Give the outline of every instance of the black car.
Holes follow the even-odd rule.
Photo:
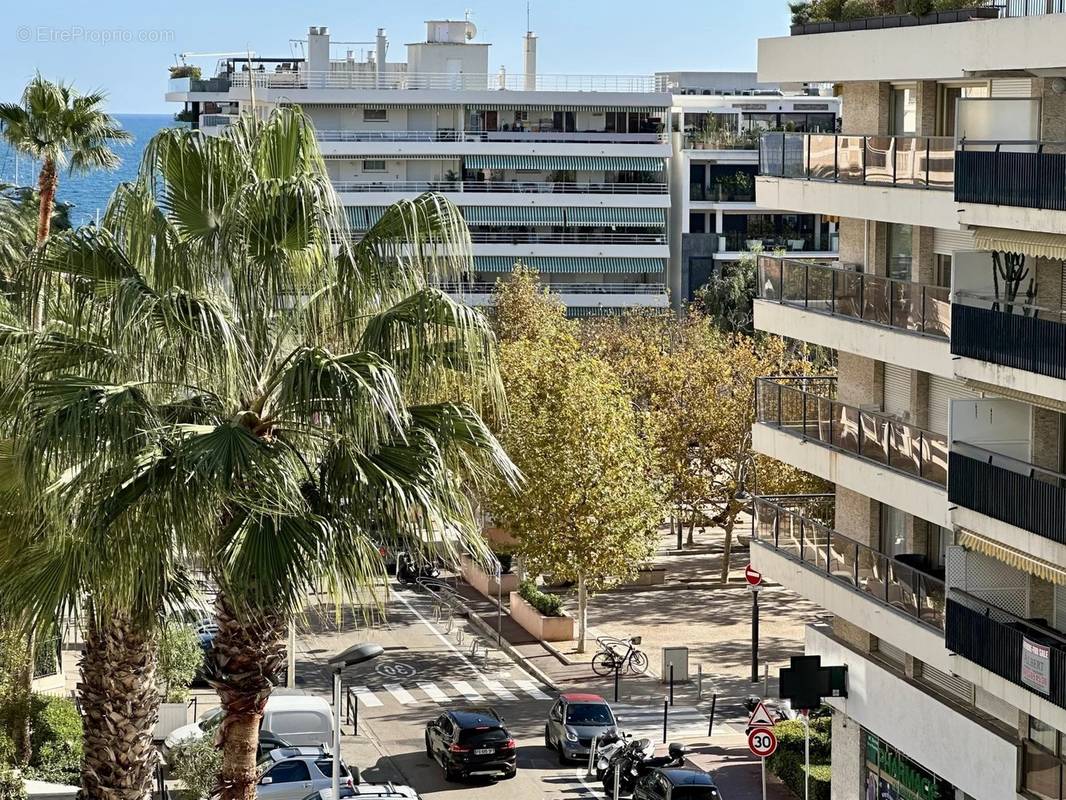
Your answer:
[[[513,777],[517,771],[516,743],[503,725],[503,719],[493,710],[486,707],[448,711],[426,724],[425,737],[426,755],[440,764],[446,780],[451,781],[470,776]]]
[[[722,800],[721,795],[711,775],[699,769],[685,767],[653,769],[638,779],[632,796],[634,800]]]

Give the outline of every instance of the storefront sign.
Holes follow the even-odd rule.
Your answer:
[[[880,739],[876,735],[866,732],[866,782],[864,798],[868,800],[948,800],[955,797],[954,788],[946,781],[935,776]]]
[[[1050,648],[1023,637],[1021,656],[1021,680],[1023,684],[1045,695],[1050,694]]]

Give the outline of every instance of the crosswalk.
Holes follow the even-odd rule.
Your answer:
[[[403,706],[432,704],[445,705],[452,703],[467,704],[482,704],[493,699],[511,702],[529,699],[541,701],[554,701],[554,695],[534,681],[526,679],[510,679],[508,684],[503,677],[496,678],[482,677],[477,680],[459,680],[447,679],[437,682],[419,680],[408,684],[386,683],[380,686],[354,686],[350,687],[361,707],[376,708],[394,704]]]
[[[654,742],[661,742],[663,738],[663,705],[645,705],[611,704],[623,730],[638,738],[650,738]],[[689,706],[674,706],[669,708],[666,716],[667,724],[667,740],[707,738],[709,718],[697,708]]]

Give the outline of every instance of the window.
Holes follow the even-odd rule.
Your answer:
[[[952,266],[952,256],[944,254],[937,254],[935,266],[935,282],[938,287],[951,288]]]
[[[385,172],[387,168],[385,160],[364,160],[362,163],[362,168],[363,172]]]
[[[504,742],[509,738],[506,731],[501,728],[480,728],[468,729],[461,731],[459,739],[462,744],[474,746],[485,744],[498,744]]]
[[[566,721],[569,725],[582,726],[606,726],[615,724],[608,706],[601,704],[573,704],[568,706]]]
[[[889,277],[909,281],[912,275],[913,249],[913,230],[911,225],[889,223],[888,228],[886,255],[887,260],[886,273]]]
[[[326,741],[330,735],[331,724],[324,715],[314,711],[297,711],[283,711],[272,713],[269,722],[271,732],[283,737],[290,734],[314,734],[323,736]]]
[[[386,109],[371,109],[367,108],[363,110],[363,122],[386,122],[388,118]]]
[[[330,757],[325,759],[317,759],[315,762],[316,766],[325,777],[332,778],[333,761]],[[349,777],[349,772],[346,764],[341,760],[340,767],[340,776],[344,778]]]
[[[689,221],[690,223],[689,228],[691,233],[707,233],[707,224],[706,226],[707,215],[703,213],[691,212]]]
[[[914,88],[900,88],[892,90],[890,101],[890,134],[896,136],[914,135],[916,131],[917,113],[916,92]]]
[[[906,513],[889,505],[881,504],[880,509],[880,551],[886,555],[893,556],[906,551]]]
[[[267,774],[272,780],[272,784],[304,782],[310,781],[310,773],[308,767],[303,761],[297,760],[285,761],[277,763]]]

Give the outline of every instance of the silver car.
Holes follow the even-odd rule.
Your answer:
[[[330,790],[332,783],[332,755],[324,747],[283,747],[271,751],[261,758],[258,764],[261,776],[256,787],[257,797],[261,800],[301,800],[315,791]],[[340,779],[342,790],[354,787],[354,781],[343,759],[340,763]]]
[[[545,747],[557,751],[560,763],[564,764],[569,760],[588,756],[592,739],[600,734],[617,732],[617,720],[606,700],[595,694],[567,693],[561,695],[550,710],[545,728]]]

